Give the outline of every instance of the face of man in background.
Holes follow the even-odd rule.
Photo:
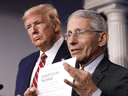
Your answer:
[[[25,26],[27,30],[29,35],[32,42],[36,47],[44,52],[50,48],[52,48],[50,47],[54,44],[55,40],[54,42],[55,38],[54,40],[55,36],[55,32],[54,28],[46,14],[38,13],[39,14],[35,13],[32,13],[28,14],[26,18],[24,24],[25,22]]]
[[[89,18],[85,18],[81,17],[75,18],[73,17],[71,18],[70,19],[67,26],[67,32],[71,32],[73,34],[69,37],[71,38],[68,38],[68,42],[67,40],[69,50],[72,56],[73,57],[77,57],[77,61],[81,63],[87,63],[94,59],[96,57],[99,51],[99,45],[98,47],[99,41],[98,35],[97,37],[94,33],[94,30],[90,27],[91,19]],[[76,36],[75,33],[78,30],[83,30],[88,32],[83,33],[84,34],[79,34],[79,36]],[[86,30],[92,31],[93,32],[89,32]]]

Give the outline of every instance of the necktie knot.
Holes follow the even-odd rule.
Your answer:
[[[44,62],[47,57],[47,56],[44,52],[41,56],[41,61]]]
[[[39,65],[40,67],[41,68],[45,66],[45,59],[47,58],[47,54],[46,56],[44,52],[41,56],[41,60]]]

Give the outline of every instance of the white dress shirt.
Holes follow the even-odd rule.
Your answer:
[[[61,37],[50,49],[45,52],[45,53],[47,56],[45,63],[45,66],[51,65],[59,49],[63,42],[63,37]],[[38,58],[32,73],[30,81],[30,88],[32,83],[32,82],[38,67],[42,53],[44,52],[40,51],[40,56]]]
[[[91,77],[96,68],[103,58],[104,56],[104,54],[102,54],[99,56],[89,64],[83,68],[81,66],[80,69],[83,69],[91,74]],[[98,89],[92,96],[100,96],[102,92],[99,88]]]

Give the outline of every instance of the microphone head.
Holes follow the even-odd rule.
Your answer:
[[[0,90],[4,87],[2,86],[4,85],[0,84]]]

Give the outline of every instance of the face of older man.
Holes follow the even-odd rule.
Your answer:
[[[73,17],[71,18],[70,19],[67,26],[67,32],[70,34],[68,38],[68,42],[67,40],[69,50],[72,56],[73,57],[77,57],[77,61],[81,63],[81,64],[85,64],[89,63],[93,60],[100,54],[101,54],[100,48],[99,47],[100,41],[100,37],[94,34],[94,30],[90,27],[91,19],[87,18],[80,17],[76,18]],[[75,34],[75,33],[79,33],[80,34]]]
[[[43,14],[39,13],[41,14],[31,13],[29,14],[28,14],[26,18],[24,24],[25,22],[25,26],[27,30],[32,42],[36,47],[44,52],[50,48],[51,48],[51,47],[54,43],[56,40],[55,28],[54,27],[51,23],[47,16],[45,15],[47,14]]]

